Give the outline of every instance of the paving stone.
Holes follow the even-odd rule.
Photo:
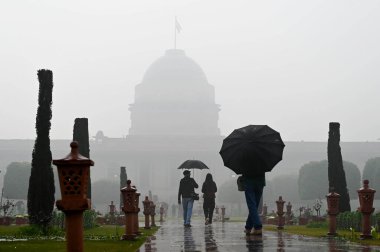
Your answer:
[[[264,231],[262,236],[246,236],[243,231],[244,229],[244,223],[240,222],[215,222],[211,225],[205,226],[201,220],[195,220],[191,223],[192,227],[184,227],[180,220],[169,220],[161,224],[161,228],[157,231],[156,235],[150,239],[140,248],[140,252],[150,252],[154,251],[165,252],[177,252],[184,251],[188,252],[205,251],[215,252],[218,251],[225,252],[254,251],[295,251],[320,252],[327,251],[331,252],[340,251],[359,251],[363,252],[372,251],[380,251],[380,247],[374,247],[364,246],[343,241],[338,239],[318,238],[287,234],[283,232]]]

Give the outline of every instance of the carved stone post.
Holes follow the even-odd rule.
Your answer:
[[[282,228],[283,230],[285,222],[284,211],[284,205],[285,201],[283,201],[282,196],[279,196],[279,200],[276,201],[277,209],[278,220],[278,224],[277,229],[281,230]]]
[[[359,236],[363,239],[372,239],[371,230],[370,217],[371,215],[374,211],[373,205],[374,195],[376,191],[376,190],[369,188],[369,181],[364,179],[363,183],[363,187],[357,191],[359,196],[359,198],[360,206],[358,210],[362,213],[362,234]]]
[[[125,233],[122,237],[122,240],[134,240],[136,237],[135,226],[133,214],[137,211],[135,202],[136,198],[136,189],[131,186],[131,180],[127,180],[127,187],[125,187],[120,190],[123,196],[123,205],[122,209],[125,214]]]
[[[109,213],[112,217],[113,215],[114,217],[115,211],[115,204],[114,206],[113,202],[112,200],[110,205],[109,206],[109,210],[110,208]]]
[[[74,141],[70,145],[71,149],[71,153],[66,156],[65,158],[57,160],[53,160],[53,164],[57,166],[59,178],[62,200],[57,200],[56,203],[57,208],[65,213],[66,238],[67,244],[67,252],[83,252],[83,211],[91,208],[91,204],[90,199],[87,198],[87,183],[88,185],[90,166],[94,165],[93,161],[79,154],[78,147],[78,143]]]
[[[145,219],[145,227],[143,228],[147,229],[150,229],[150,224],[149,220],[150,212],[150,202],[148,196],[146,196],[144,201],[142,201],[144,208],[143,215],[144,213]]]
[[[290,202],[288,202],[288,204],[286,206],[286,210],[287,224],[291,224],[292,208],[292,206]]]
[[[340,195],[337,193],[335,193],[333,188],[331,188],[331,192],[327,195],[326,194],[327,202],[327,208],[328,206],[327,212],[329,216],[329,231],[327,235],[331,236],[335,236],[337,235],[336,230],[336,217],[339,213],[339,203]]]
[[[156,206],[152,200],[150,203],[150,207],[151,223],[151,227],[156,227],[155,220],[155,208]]]
[[[164,208],[161,204],[160,209],[160,222],[163,222],[163,220]]]
[[[135,207],[136,211],[133,214],[134,230],[134,231],[136,235],[140,235],[142,233],[139,231],[139,227],[138,214],[140,212],[139,203],[139,197],[141,194],[137,191],[136,191],[135,205]],[[136,187],[135,186],[133,187],[137,190]]]
[[[221,217],[223,223],[225,220],[225,209],[224,204],[221,208]]]

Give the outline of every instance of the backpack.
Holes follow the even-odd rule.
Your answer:
[[[238,192],[239,191],[245,191],[244,181],[244,177],[243,176],[239,176],[237,179]]]

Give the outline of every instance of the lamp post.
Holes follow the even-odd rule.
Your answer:
[[[163,220],[164,208],[161,204],[160,209],[160,220],[158,221],[162,222],[163,222]]]
[[[136,192],[137,190],[131,186],[131,180],[127,180],[127,186],[123,188],[120,190],[122,194],[123,198],[123,205],[122,210],[125,214],[125,223],[126,227],[125,230],[125,234],[122,236],[122,240],[134,240],[136,236],[135,231],[135,224],[133,216],[133,214],[137,211],[135,202],[136,198]]]
[[[146,196],[144,201],[142,201],[143,205],[144,208],[143,213],[145,217],[145,227],[143,228],[147,229],[150,229],[149,217],[150,215],[150,202],[148,198],[148,196]]]
[[[156,227],[155,220],[155,214],[156,216],[155,209],[156,206],[153,201],[150,201],[150,209],[151,223],[151,227]]]
[[[330,191],[331,191],[327,196],[326,194],[327,201],[327,205],[328,209],[327,212],[329,216],[329,231],[327,235],[331,236],[335,236],[337,235],[336,230],[336,217],[339,213],[339,200],[340,196],[339,194],[334,192],[334,188],[331,188]]]
[[[364,179],[363,183],[363,187],[358,190],[357,190],[359,197],[360,206],[358,210],[362,213],[363,218],[362,223],[362,234],[359,236],[363,239],[371,239],[373,238],[371,234],[370,216],[374,211],[373,205],[374,195],[376,191],[375,189],[369,188],[369,181]]]
[[[222,205],[221,210],[221,214],[222,222],[225,222],[225,210],[226,210],[224,206],[225,205]]]
[[[53,164],[57,166],[62,199],[55,202],[58,209],[64,212],[66,219],[66,229],[67,251],[72,252],[83,252],[83,211],[91,208],[91,204],[90,199],[87,198],[87,188],[89,177],[90,166],[94,165],[93,161],[79,154],[77,142],[73,141],[70,145],[71,151],[64,159],[53,160]]]
[[[279,198],[276,202],[277,207],[278,223],[277,229],[281,230],[282,229],[284,228],[284,213],[283,208],[284,210],[284,205],[285,201],[283,201],[282,196],[279,196]]]
[[[288,204],[286,206],[286,212],[287,220],[287,224],[291,224],[292,210],[292,206],[290,202],[288,202]]]

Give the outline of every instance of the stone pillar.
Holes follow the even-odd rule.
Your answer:
[[[115,213],[115,204],[114,206],[113,201],[111,201],[111,204],[109,206],[109,213],[112,217]]]
[[[163,221],[164,207],[162,206],[160,206],[160,222],[164,222]]]
[[[263,211],[262,212],[263,216],[266,216],[268,212],[268,206],[264,203],[263,207]]]
[[[327,235],[331,236],[335,236],[337,235],[336,230],[336,217],[339,213],[339,202],[340,196],[339,194],[334,192],[334,188],[331,188],[330,192],[327,196],[326,194],[327,202],[327,207],[328,207],[327,211],[329,218],[329,231]]]
[[[363,183],[363,187],[358,190],[357,191],[359,196],[359,200],[360,206],[358,210],[362,213],[362,234],[359,236],[363,239],[372,239],[371,230],[370,216],[374,211],[373,205],[374,195],[376,191],[375,189],[369,188],[369,181],[364,179]]]
[[[123,205],[122,210],[125,214],[125,233],[122,237],[121,239],[124,240],[134,240],[136,237],[135,225],[133,213],[137,212],[135,201],[136,199],[136,189],[131,186],[131,180],[127,180],[127,187],[125,187],[120,190],[123,196]]]
[[[225,220],[225,209],[224,204],[221,208],[221,217],[223,223]]]
[[[145,224],[144,228],[146,229],[150,229],[150,223],[149,219],[150,213],[150,202],[148,196],[146,196],[144,201],[142,201],[144,208],[143,215],[144,213],[145,219]]]
[[[136,211],[133,214],[134,230],[134,231],[136,235],[140,235],[142,233],[139,231],[139,227],[138,214],[140,212],[139,203],[139,197],[141,194],[137,191],[136,190],[135,207]],[[137,190],[135,186],[133,187]]]
[[[283,201],[282,196],[279,196],[279,198],[276,202],[277,207],[278,223],[277,229],[281,230],[282,228],[283,230],[285,222],[284,211],[284,205],[285,201]]]
[[[266,224],[267,222],[267,215],[268,211],[268,207],[264,202],[262,209],[262,222]]]
[[[71,153],[64,158],[57,160],[53,160],[53,164],[57,166],[59,178],[62,200],[57,200],[56,205],[58,209],[64,212],[65,216],[66,237],[67,245],[67,252],[83,252],[83,211],[91,208],[91,204],[90,199],[87,198],[87,185],[89,178],[90,166],[94,165],[93,161],[79,154],[78,147],[78,143],[74,141],[70,144],[71,148]]]
[[[156,227],[155,220],[155,208],[156,206],[152,200],[150,203],[150,209],[151,223],[151,227]]]
[[[290,202],[288,202],[288,204],[286,206],[286,210],[287,224],[291,224],[292,208],[292,206]]]

